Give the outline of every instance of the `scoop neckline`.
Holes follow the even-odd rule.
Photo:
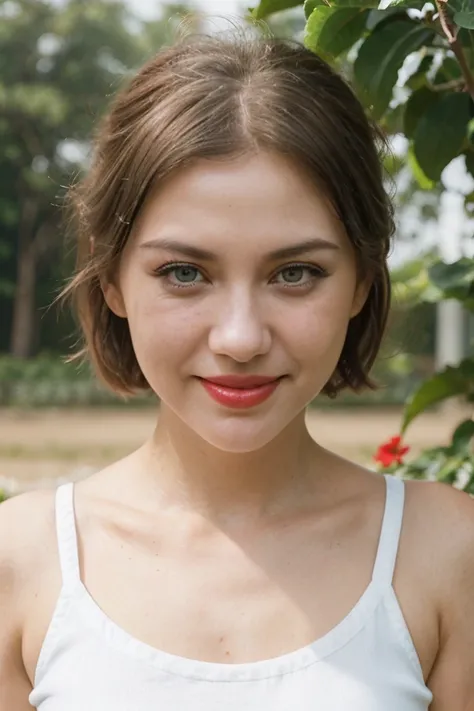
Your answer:
[[[361,596],[345,617],[325,634],[309,644],[278,656],[252,662],[236,663],[214,662],[194,659],[167,652],[151,645],[134,636],[109,617],[93,598],[83,583],[79,580],[77,588],[82,606],[81,627],[93,630],[115,649],[172,675],[198,680],[229,682],[248,681],[285,675],[305,668],[326,658],[343,647],[363,629],[383,597],[384,587],[372,579]]]
[[[231,682],[252,680],[278,676],[297,671],[326,658],[343,647],[364,628],[380,603],[392,587],[392,581],[395,549],[389,544],[387,559],[387,545],[391,539],[398,538],[401,519],[397,514],[397,500],[393,498],[395,484],[391,477],[385,474],[386,495],[377,551],[370,581],[362,594],[342,620],[321,637],[300,648],[274,657],[252,662],[236,663],[215,662],[193,659],[159,649],[134,636],[108,616],[92,596],[81,579],[77,551],[77,537],[74,518],[74,500],[73,487],[64,492],[64,502],[58,522],[62,564],[65,575],[63,579],[63,602],[71,602],[73,597],[77,606],[73,605],[81,627],[121,653],[173,675],[200,680]]]

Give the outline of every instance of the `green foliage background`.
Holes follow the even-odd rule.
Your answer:
[[[72,256],[66,246],[63,206],[67,187],[87,165],[89,142],[95,126],[124,77],[137,68],[164,44],[171,41],[188,8],[180,4],[167,5],[159,20],[147,22],[138,20],[121,0],[72,0],[59,4],[41,0],[0,0],[0,134],[2,142],[0,156],[0,351],[7,351],[20,358],[30,357],[40,350],[66,351],[70,343],[66,340],[73,327],[69,316],[47,308],[72,267]],[[188,23],[192,24],[193,16],[188,14]]]

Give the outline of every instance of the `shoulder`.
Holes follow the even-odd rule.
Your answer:
[[[474,500],[467,494],[444,484],[427,482],[408,482],[407,487],[407,534],[419,560],[423,580],[421,590],[433,595],[437,613],[438,641],[436,657],[427,682],[433,694],[433,711],[467,709],[474,695],[474,616],[471,611],[474,598]],[[416,591],[419,596],[420,587]]]
[[[460,593],[468,587],[470,593],[474,594],[474,500],[469,495],[446,484],[436,482],[406,481],[405,536],[410,544],[417,552],[418,556],[422,555],[431,573],[434,586],[434,592],[444,613],[449,612],[449,607],[453,602],[453,586],[457,587]]]
[[[54,504],[55,490],[46,489],[33,491],[14,496],[0,504],[0,554],[6,552],[5,547],[11,552],[20,552],[28,538],[33,543],[38,532],[47,530],[54,526]]]
[[[474,531],[474,499],[466,493],[444,483],[425,481],[406,481],[406,512],[412,523],[423,527],[439,542],[445,541],[444,545],[453,549],[473,541]],[[444,537],[448,532],[449,540]]]
[[[28,583],[41,568],[46,556],[50,556],[54,549],[51,545],[54,541],[55,533],[54,510],[54,492],[50,490],[40,490],[15,496],[0,504],[0,608],[4,609],[8,601],[17,605],[21,603]]]
[[[54,555],[54,547],[49,544],[54,535],[54,498],[51,491],[41,491],[16,496],[0,505],[0,707],[5,708],[13,708],[19,711],[30,707],[28,697],[31,690],[31,683],[24,661],[24,632],[29,610],[37,610],[37,592],[41,582],[47,557]]]

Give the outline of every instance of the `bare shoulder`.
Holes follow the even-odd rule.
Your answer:
[[[25,584],[35,573],[44,561],[45,556],[50,555],[52,548],[50,544],[54,541],[55,530],[54,515],[54,492],[50,490],[39,490],[15,496],[0,505],[0,595],[3,603],[14,587],[16,595],[25,589]]]
[[[46,489],[33,491],[14,496],[0,504],[0,555],[8,552],[20,552],[26,542],[30,538],[32,543],[40,530],[48,530],[54,523],[54,490]]]
[[[42,575],[54,565],[57,560],[57,547],[55,543],[54,492],[50,490],[41,490],[18,495],[0,504],[0,629],[6,630],[5,619],[18,630],[22,627],[26,615]]]
[[[472,605],[474,598],[474,500],[467,494],[444,484],[427,482],[407,482],[406,534],[417,553],[424,574],[429,583],[438,612],[438,651],[427,683],[433,693],[434,699],[430,709],[437,711],[462,711],[473,708],[474,690],[474,620]]]
[[[445,601],[447,592],[451,589],[454,579],[469,573],[474,579],[474,500],[467,494],[444,483],[420,481],[406,481],[406,497],[403,538],[405,539],[405,549],[411,549],[424,568],[426,573],[435,585],[435,592],[441,604]]]
[[[23,636],[25,621],[30,610],[47,560],[54,556],[54,548],[51,544],[54,539],[54,497],[52,491],[39,491],[16,496],[0,505],[0,705],[0,709],[15,709],[21,711],[31,708],[28,701],[31,686],[31,682],[24,664],[23,649]]]
[[[442,558],[443,566],[455,567],[467,557],[474,564],[474,559],[472,555],[474,542],[474,500],[469,495],[446,484],[437,482],[415,481],[406,481],[406,522],[410,532],[419,534],[427,549],[435,547],[437,556]]]

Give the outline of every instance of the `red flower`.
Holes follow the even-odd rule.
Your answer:
[[[408,446],[402,446],[401,440],[401,436],[394,436],[387,442],[381,445],[374,456],[374,460],[379,463],[384,467],[388,467],[394,463],[401,464],[404,456],[410,449]]]

